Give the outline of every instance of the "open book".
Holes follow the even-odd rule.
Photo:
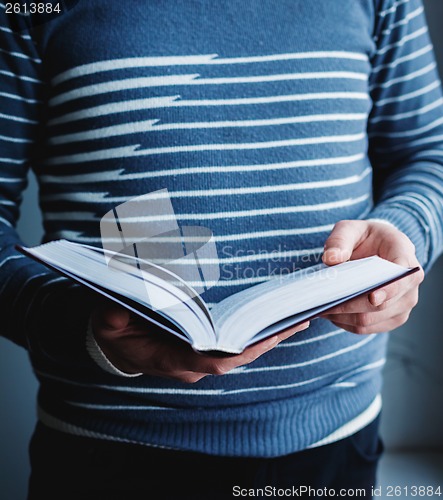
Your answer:
[[[197,351],[214,351],[224,353],[240,353],[248,346],[284,329],[314,318],[337,305],[415,272],[419,268],[406,268],[375,256],[347,262],[331,267],[321,264],[281,276],[277,276],[231,295],[209,309],[194,288],[174,273],[153,263],[127,255],[107,255],[105,250],[64,240],[58,240],[30,248],[17,246],[19,251],[122,305],[143,318],[187,342]]]

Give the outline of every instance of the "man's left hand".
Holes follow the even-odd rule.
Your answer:
[[[415,255],[415,247],[406,235],[388,223],[371,221],[345,220],[336,224],[325,244],[323,260],[327,265],[334,265],[349,260],[353,260],[375,255],[390,261],[406,267],[420,267],[419,271],[402,279],[332,309],[322,316],[331,321],[337,326],[351,332],[361,334],[369,334],[390,331],[402,325],[407,321],[412,310],[418,302],[418,289],[424,278],[424,273]]]

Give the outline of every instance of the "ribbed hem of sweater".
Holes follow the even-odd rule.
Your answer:
[[[92,328],[91,320],[90,319],[87,326],[86,341],[86,349],[88,353],[97,365],[105,371],[113,375],[124,377],[138,377],[144,374],[140,373],[127,373],[120,370],[108,359],[98,344],[94,336]]]
[[[281,456],[325,443],[341,439],[357,431],[372,421],[378,412],[368,412],[367,418],[358,419],[374,402],[380,394],[381,380],[376,378],[351,388],[323,391],[319,394],[258,404],[213,409],[209,408],[189,409],[184,408],[178,412],[166,410],[146,412],[142,410],[131,413],[131,418],[127,419],[124,412],[112,421],[84,410],[65,405],[50,409],[45,407],[40,400],[39,420],[49,427],[73,434],[102,439],[224,456],[239,456],[266,457]],[[348,432],[337,432],[340,428],[345,429],[347,424],[357,418],[357,425],[350,427]]]

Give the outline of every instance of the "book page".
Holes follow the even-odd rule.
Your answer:
[[[102,293],[107,290],[113,292],[105,295],[114,299],[118,296],[118,302],[125,304],[130,301],[145,307],[145,315],[149,316],[152,310],[157,318],[162,316],[177,326],[192,345],[196,341],[205,345],[214,344],[215,340],[212,324],[195,301],[192,301],[182,288],[174,288],[171,282],[120,261],[109,267],[100,249],[93,249],[64,240],[59,240],[32,248],[24,248],[25,253],[48,265],[70,277]],[[149,294],[155,297],[156,308],[151,306]],[[142,309],[136,308],[139,315]]]
[[[214,306],[211,311],[218,330],[218,341],[221,346],[234,346],[241,350],[245,345],[279,331],[277,326],[261,334],[263,330],[281,321],[287,320],[279,325],[280,329],[299,322],[317,312],[324,311],[333,304],[341,302],[411,272],[411,270],[375,256],[347,262],[334,266],[318,265],[280,277],[276,277],[266,282],[249,288],[231,296]]]
[[[177,288],[189,297],[180,295],[180,300],[184,302],[189,300],[193,300],[207,318],[211,324],[213,324],[212,317],[208,307],[197,292],[183,279],[168,269],[159,266],[154,263],[130,254],[125,254],[123,251],[119,253],[84,244],[76,245],[72,247],[75,251],[77,247],[89,249],[101,255],[105,255],[109,265],[119,268],[119,263],[126,264],[123,271],[133,274],[130,267],[136,267],[143,272],[147,272],[146,278],[151,280],[150,275],[160,278],[164,283],[164,287],[169,288],[172,294],[177,294]],[[170,283],[171,287],[166,286]]]

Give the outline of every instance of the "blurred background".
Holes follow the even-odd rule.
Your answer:
[[[443,496],[443,310],[442,306],[443,288],[443,260],[441,257],[426,278],[421,288],[420,302],[413,312],[407,324],[391,333],[388,360],[385,368],[384,405],[382,416],[382,435],[387,449],[380,468],[379,482],[383,487],[383,494],[380,498],[385,498],[386,486],[441,486]],[[27,448],[36,418],[35,402],[37,386],[26,352],[0,337],[0,498],[6,500],[25,500],[29,468]],[[18,230],[27,245],[39,244],[42,232],[37,200],[37,188],[35,180],[31,175],[24,198]],[[443,78],[443,0],[423,0],[441,74]],[[406,498],[405,489],[400,496]]]

